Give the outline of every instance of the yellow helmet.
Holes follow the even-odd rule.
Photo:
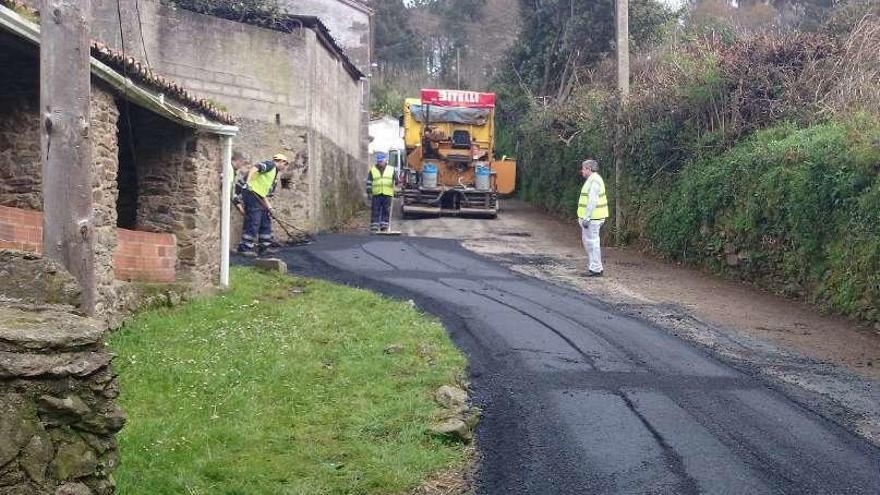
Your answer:
[[[282,161],[289,162],[289,160],[286,155],[279,153],[274,155],[272,158],[275,161]]]

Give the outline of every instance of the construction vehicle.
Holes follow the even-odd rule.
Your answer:
[[[405,132],[406,162],[401,179],[403,216],[422,215],[466,215],[496,217],[499,209],[498,196],[513,193],[515,185],[516,162],[505,158],[496,161],[494,154],[494,140],[495,94],[452,90],[422,89],[420,98],[410,98],[405,100],[403,122]]]

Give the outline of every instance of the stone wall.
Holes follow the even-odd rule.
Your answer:
[[[189,282],[196,292],[210,290],[219,284],[220,234],[220,205],[221,171],[220,162],[221,150],[220,137],[201,133],[190,139],[187,144],[188,154],[185,169],[192,189],[188,191],[190,201],[182,208],[185,230],[176,233],[178,241],[179,280]]]
[[[312,217],[318,229],[330,228],[345,220],[347,214],[354,211],[363,204],[363,181],[368,169],[365,157],[366,146],[362,140],[346,139],[347,136],[365,136],[365,118],[361,111],[361,87],[349,84],[347,77],[338,70],[339,62],[327,52],[314,45],[309,56],[313,82],[309,95],[311,121],[308,147],[314,170],[311,179],[311,199],[314,209]],[[350,102],[359,102],[353,106]]]
[[[318,17],[328,29],[331,35],[345,50],[347,55],[356,66],[365,74],[370,73],[371,51],[372,47],[371,34],[371,18],[370,9],[358,0],[279,0],[279,5],[285,13],[313,16]]]
[[[197,94],[214,99],[239,118],[240,134],[234,138],[234,147],[246,153],[253,162],[266,159],[281,151],[294,159],[294,166],[282,178],[290,188],[279,190],[275,203],[280,217],[296,225],[315,230],[330,227],[337,216],[324,214],[325,209],[340,211],[352,210],[353,204],[321,205],[322,193],[316,189],[324,182],[322,156],[313,143],[327,139],[350,156],[343,162],[357,168],[359,174],[366,171],[365,116],[362,112],[364,86],[347,72],[340,59],[320,43],[314,31],[305,28],[288,34],[163,6],[156,0],[140,0],[142,35],[132,0],[122,0],[122,31],[127,51],[142,60],[149,59],[153,69],[177,81]],[[93,36],[115,48],[120,49],[120,29],[116,0],[93,0]],[[360,183],[344,183],[337,187],[361,189]],[[327,170],[337,169],[339,163],[327,165]],[[342,194],[338,198],[347,198],[354,195]],[[233,216],[235,225],[241,219]]]
[[[12,50],[0,49],[0,65],[3,69],[0,73],[0,205],[36,210],[42,209],[41,184],[40,136],[38,110],[39,104],[39,70],[38,59],[34,56],[27,56]]]
[[[319,136],[314,143],[313,147],[324,165],[320,187],[319,186],[322,223],[327,226],[340,225],[352,216],[362,207],[364,199],[364,181],[367,174],[367,170],[362,161],[353,159],[351,155],[340,149],[331,141]]]
[[[119,113],[113,96],[102,84],[92,84],[90,115],[93,160],[92,164],[94,228],[94,242],[96,277],[98,288],[98,296],[96,306],[96,315],[105,316],[114,311],[119,305],[120,291],[124,289],[115,278],[113,270],[113,254],[117,247],[116,225],[117,221],[116,203],[118,196],[116,177],[119,162],[118,157],[117,124]]]
[[[111,474],[118,462],[117,445],[114,436],[123,426],[126,417],[113,401],[118,396],[118,386],[110,365],[113,355],[103,346],[104,324],[71,313],[79,297],[76,281],[56,264],[33,255],[0,250],[0,275],[6,282],[0,286],[0,436],[0,493],[19,495],[110,495],[114,490]]]
[[[184,128],[139,107],[120,102],[124,118],[120,122],[120,133],[124,142],[120,150],[119,185],[124,201],[119,204],[120,219],[119,227],[150,232],[174,234],[177,240],[178,280],[191,283],[194,288],[201,289],[217,285],[219,269],[220,207],[220,141],[218,136],[197,133],[190,129]]]

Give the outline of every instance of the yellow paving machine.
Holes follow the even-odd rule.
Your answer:
[[[494,218],[498,212],[498,196],[513,193],[515,187],[516,161],[504,157],[496,161],[494,153],[494,140],[495,94],[456,90],[422,89],[420,98],[410,98],[405,101],[403,120],[405,133],[406,161],[401,180],[403,205],[402,210],[405,217],[419,214],[488,216]]]

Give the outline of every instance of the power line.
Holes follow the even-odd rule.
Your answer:
[[[125,103],[125,116],[128,132],[129,154],[130,152],[134,173],[135,181],[137,181],[137,161],[132,120],[131,119],[131,105],[127,93],[128,84],[123,86],[123,99]],[[120,34],[120,39],[123,62],[122,65],[123,77],[128,80],[127,69],[127,59],[125,49],[125,31],[123,25],[122,14],[120,0],[116,0],[117,12],[117,17]],[[146,49],[144,51],[146,56]]]
[[[139,0],[134,0],[135,7],[139,30],[140,37],[142,44],[143,51],[146,65],[147,65],[148,69],[151,69],[151,65],[148,58],[147,49],[145,42],[143,30],[143,26],[141,14],[139,7]]]

